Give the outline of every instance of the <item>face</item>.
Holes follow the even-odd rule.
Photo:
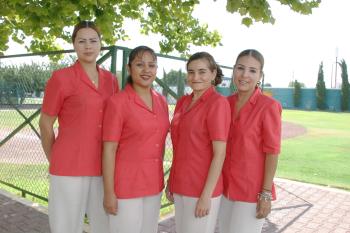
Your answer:
[[[260,62],[253,57],[251,56],[244,56],[240,58],[239,58],[234,68],[233,72],[233,76],[234,82],[237,88],[238,92],[253,92],[257,84],[260,80],[262,76],[261,66]]]
[[[131,64],[127,66],[127,69],[132,79],[133,83],[133,85],[136,85],[145,88],[150,88],[152,84],[156,77],[157,69],[157,62],[154,57],[151,53],[146,51],[147,52],[144,52],[139,55],[138,54],[132,62],[131,60]]]
[[[194,92],[203,92],[205,91],[212,86],[211,82],[215,79],[216,75],[216,70],[212,71],[209,68],[209,62],[205,59],[197,59],[199,60],[194,60],[188,64],[187,71],[187,82]]]
[[[96,59],[99,54],[101,47],[101,43],[98,35],[96,31],[90,28],[81,28],[77,33],[75,40],[73,44],[78,57],[79,61],[85,63],[95,63]]]

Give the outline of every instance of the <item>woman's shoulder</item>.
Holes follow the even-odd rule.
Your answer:
[[[75,71],[73,65],[65,67],[64,67],[53,71],[53,75],[61,77],[61,76],[64,77],[70,77],[75,75]]]
[[[182,96],[177,100],[176,105],[181,105],[188,99],[192,98],[190,94],[186,94]]]
[[[267,111],[277,112],[281,112],[282,111],[282,107],[280,103],[280,102],[273,98],[269,96],[262,94],[261,95],[258,100],[259,102],[259,106]]]
[[[236,100],[237,96],[237,93],[234,93],[226,97],[227,99],[230,103]]]
[[[116,75],[112,73],[112,72],[105,69],[101,67],[99,67],[100,70],[103,76],[103,77],[111,79],[109,78],[116,78]]]
[[[213,92],[215,93],[211,96],[211,102],[218,103],[228,103],[228,98],[217,92]]]
[[[48,83],[50,83],[53,85],[58,86],[67,87],[71,86],[72,82],[75,80],[76,74],[72,66],[68,66],[70,67],[66,67],[59,69],[53,71],[51,76],[49,80],[48,78]]]
[[[113,99],[115,101],[126,101],[128,99],[128,95],[126,91],[125,90],[124,88],[123,90],[121,90],[115,94],[110,97],[110,99]]]
[[[259,97],[259,100],[263,103],[271,105],[271,104],[278,105],[280,104],[277,100],[270,96],[266,95],[262,93]]]

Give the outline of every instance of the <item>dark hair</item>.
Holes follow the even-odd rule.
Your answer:
[[[209,65],[209,70],[213,72],[215,69],[216,71],[216,76],[214,80],[214,84],[215,86],[221,83],[222,81],[223,74],[221,69],[216,62],[213,57],[213,56],[206,52],[200,52],[193,54],[188,60],[186,66],[187,71],[188,69],[188,67],[191,62],[195,60],[204,59],[208,61]]]
[[[262,68],[260,68],[263,75],[264,59],[264,58],[262,54],[258,51],[254,49],[249,49],[242,51],[237,57],[235,65],[236,63],[237,65],[238,60],[242,57],[246,56],[250,56],[254,58],[260,63],[261,67]]]
[[[90,21],[81,21],[75,25],[72,35],[72,42],[74,43],[76,36],[79,30],[85,28],[90,28],[94,30],[98,35],[99,39],[101,39],[101,34],[99,29],[95,24],[94,22]]]
[[[128,65],[131,70],[131,64],[135,59],[136,57],[140,56],[142,57],[145,52],[149,52],[151,54],[155,61],[157,61],[157,56],[153,49],[149,48],[151,47],[143,46],[138,46],[131,50],[130,55],[129,53],[128,64]],[[127,78],[127,83],[132,84],[132,79],[130,73]]]

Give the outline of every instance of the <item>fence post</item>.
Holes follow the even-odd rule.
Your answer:
[[[115,76],[116,74],[116,70],[117,56],[116,52],[117,52],[116,46],[112,46],[110,50],[111,56],[111,63],[110,70]]]
[[[123,56],[122,71],[122,88],[124,88],[126,86],[127,82],[127,71],[126,69],[127,61],[130,51],[125,49],[123,51]]]

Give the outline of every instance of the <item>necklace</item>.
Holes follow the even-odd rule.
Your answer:
[[[94,76],[90,78],[90,79],[95,86],[97,86],[98,80],[98,76]]]

